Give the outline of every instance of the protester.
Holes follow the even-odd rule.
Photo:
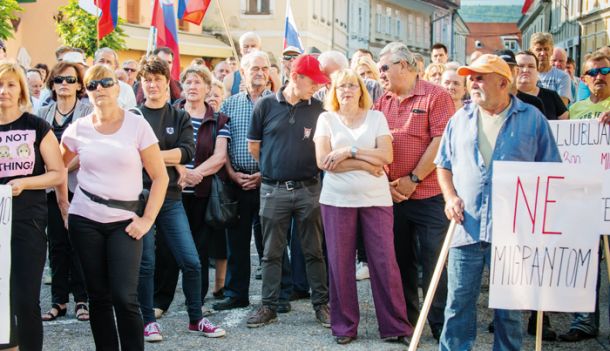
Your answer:
[[[122,68],[127,74],[127,78],[125,81],[129,86],[133,87],[136,81],[137,81],[138,63],[134,60],[129,60],[123,61]]]
[[[219,61],[214,68],[213,75],[214,73],[214,78],[222,82],[227,75],[231,74],[231,69],[229,64],[225,61]]]
[[[117,78],[119,81],[127,84],[128,76],[127,72],[124,70],[119,68],[115,70],[115,74],[117,77]]]
[[[235,71],[239,70],[238,64],[237,62],[237,58],[233,56],[229,57],[228,56],[225,60],[229,65],[231,72],[235,72]]]
[[[555,47],[552,54],[551,58],[551,62],[552,66],[560,70],[565,71],[567,63],[567,54],[564,48]]]
[[[209,279],[209,257],[215,258],[216,284],[213,290],[214,296],[222,296],[226,271],[226,240],[224,228],[213,228],[204,221],[211,186],[212,176],[220,171],[225,164],[227,152],[227,146],[230,135],[226,125],[228,118],[220,113],[217,117],[214,111],[204,100],[210,89],[213,74],[204,66],[191,66],[181,73],[181,78],[185,99],[176,103],[174,107],[185,110],[191,118],[195,146],[195,156],[186,166],[186,174],[179,183],[182,188],[182,199],[202,267],[201,272],[201,295],[203,304],[208,291]],[[168,310],[174,296],[179,274],[179,269],[167,244],[161,241],[163,237],[159,236],[156,247],[154,308],[156,317]],[[202,312],[206,315],[211,314],[210,310],[204,306]],[[224,170],[219,175],[226,180]]]
[[[570,76],[571,80],[571,89],[573,97],[575,102],[581,100],[579,96],[578,95],[578,87],[581,80],[580,79],[576,74],[576,65],[575,61],[572,57],[568,57],[567,59],[565,71]]]
[[[516,60],[518,67],[518,74],[516,78],[516,85],[518,90],[527,94],[538,97],[542,101],[544,108],[543,112],[548,120],[569,119],[569,113],[567,108],[560,97],[555,91],[537,86],[538,78],[538,66],[537,57],[530,51],[523,51],[516,54]],[[535,321],[535,316],[533,320]]]
[[[218,112],[222,105],[225,98],[225,94],[224,87],[221,81],[216,79],[212,79],[211,86],[209,91],[205,99],[206,103],[216,112]]]
[[[40,97],[44,82],[42,78],[42,74],[39,70],[35,69],[28,70],[26,75],[32,108],[32,113],[37,115],[41,105]]]
[[[163,238],[159,240],[167,245],[182,272],[182,285],[185,296],[189,321],[188,330],[192,332],[198,332],[207,337],[221,337],[225,335],[224,329],[215,326],[203,316],[201,289],[201,265],[190,228],[187,215],[182,202],[181,188],[178,182],[183,176],[181,166],[191,161],[194,157],[195,147],[193,139],[193,128],[188,113],[176,109],[168,104],[170,73],[170,67],[167,62],[153,55],[142,60],[138,75],[145,98],[145,104],[138,106],[144,118],[151,126],[157,137],[169,178],[169,185],[160,211],[154,222],[155,225],[144,238],[138,293],[144,324],[144,339],[149,343],[163,340],[153,309],[154,298],[155,240],[155,235]],[[149,189],[151,182],[144,173],[144,187]]]
[[[432,63],[439,64],[446,64],[448,61],[448,52],[447,48],[444,44],[440,43],[435,43],[431,48],[431,59]]]
[[[282,67],[281,71],[282,83],[286,84],[289,79],[290,75],[292,62],[302,53],[300,49],[293,46],[288,46],[283,50],[282,55],[281,67]]]
[[[359,324],[358,296],[355,281],[356,236],[359,226],[369,258],[368,263],[372,273],[371,283],[381,338],[399,338],[408,344],[408,338],[412,333],[412,327],[406,319],[406,309],[402,290],[399,285],[391,284],[401,278],[394,254],[392,225],[393,221],[392,202],[387,177],[382,168],[392,162],[392,138],[384,114],[370,109],[373,104],[362,79],[352,70],[342,70],[333,74],[333,81],[326,100],[326,112],[321,114],[318,120],[314,137],[318,167],[326,171],[319,201],[323,218],[329,262],[329,271],[331,328],[338,344],[347,344],[356,338]]]
[[[104,65],[99,64],[90,68],[84,78],[84,84],[94,108],[93,113],[72,123],[64,132],[61,145],[64,163],[67,168],[77,157],[80,164],[78,176],[78,187],[70,203],[66,183],[57,193],[62,214],[69,212],[68,221],[70,238],[81,263],[89,296],[91,313],[91,327],[97,349],[119,350],[119,339],[122,350],[144,350],[142,334],[142,324],[137,297],[138,272],[142,251],[142,238],[152,225],[161,205],[167,182],[167,175],[164,169],[156,138],[149,125],[141,118],[121,109],[117,101],[119,89],[113,70]],[[152,181],[150,195],[143,213],[136,213],[142,201],[138,199],[142,191],[142,170],[143,166]],[[119,171],[121,175],[120,181],[116,176]]]
[[[260,197],[260,214],[263,233],[264,251],[262,277],[262,304],[247,320],[247,327],[258,327],[277,321],[277,311],[280,295],[282,258],[286,248],[286,235],[292,218],[305,257],[307,278],[312,290],[311,297],[317,320],[325,327],[330,327],[326,270],[322,249],[322,241],[320,211],[318,200],[320,192],[319,171],[316,164],[313,138],[318,117],[323,110],[321,102],[311,98],[320,85],[328,83],[328,78],[321,72],[319,61],[310,55],[301,55],[293,62],[290,80],[278,93],[264,97],[255,105],[248,133],[248,148],[253,157],[259,160],[262,178]]]
[[[434,170],[433,158],[438,148],[443,130],[448,120],[455,112],[453,102],[449,94],[441,87],[418,78],[417,64],[407,45],[393,41],[381,50],[378,66],[381,73],[381,80],[385,82],[386,92],[375,104],[375,109],[385,113],[393,138],[393,163],[387,167],[391,192],[394,203],[394,240],[396,256],[400,270],[409,323],[415,325],[419,316],[418,274],[417,265],[421,263],[423,274],[423,293],[426,294],[446,233],[448,222],[443,216],[444,203]],[[443,271],[428,317],[433,337],[438,340],[443,324],[443,313],[446,297],[446,273]],[[419,240],[420,251],[417,255],[416,244]]]
[[[372,60],[374,60],[374,57],[371,51],[365,48],[358,48],[354,53],[351,58],[351,63],[353,66],[353,63],[358,61],[363,57],[367,57],[371,59]]]
[[[51,321],[66,314],[70,291],[73,295],[75,304],[75,316],[78,321],[89,321],[88,297],[86,292],[82,268],[69,237],[58,203],[58,198],[55,191],[49,191],[47,195],[48,217],[47,235],[49,243],[49,261],[52,275],[51,288],[52,308],[42,316],[43,321]],[[54,135],[59,143],[67,127],[77,120],[91,114],[93,107],[89,102],[80,99],[85,90],[83,77],[75,64],[67,62],[59,62],[51,71],[47,83],[47,87],[52,93],[52,103],[40,109],[39,117],[43,119],[52,126]],[[77,185],[78,160],[68,165],[68,200],[71,201]]]
[[[42,76],[42,79],[43,83],[46,83],[47,78],[49,74],[49,68],[46,64],[42,63],[38,63],[32,68],[39,70]]]
[[[530,50],[537,56],[538,62],[539,81],[542,87],[557,92],[566,106],[573,100],[571,92],[570,79],[567,73],[551,65],[550,58],[553,52],[554,43],[552,34],[541,32],[532,34],[530,42]]]
[[[363,79],[370,79],[378,82],[380,74],[375,62],[367,56],[363,56],[356,61],[352,61],[351,68]]]
[[[94,64],[102,64],[108,67],[113,70],[117,70],[118,66],[118,57],[115,51],[106,47],[98,49],[95,53],[94,58]],[[118,84],[120,89],[119,98],[118,102],[120,107],[124,109],[128,109],[132,108],[136,106],[136,99],[132,87],[128,84],[122,81],[118,80]]]
[[[441,85],[441,78],[443,73],[446,69],[444,64],[438,63],[430,63],[426,68],[423,77],[423,79],[429,82],[433,83],[437,85]]]
[[[606,113],[606,123],[609,123],[607,111],[610,111],[610,88],[608,74],[610,74],[610,58],[602,53],[598,52],[588,57],[584,65],[583,81],[589,89],[592,94],[585,100],[579,101],[573,104],[570,108],[570,119],[599,119],[605,111]],[[567,333],[559,335],[560,340],[568,342],[574,342],[597,337],[599,330],[599,301],[596,300],[596,305],[595,312],[591,313],[575,313],[572,320],[569,331]],[[596,289],[599,295],[599,281]],[[598,273],[598,282],[600,278]]]
[[[173,103],[179,100],[182,96],[182,90],[180,82],[170,77],[169,86],[169,93],[167,97],[168,102]],[[173,59],[174,59],[172,50],[167,47],[157,47],[152,53],[152,55],[157,57],[168,64],[170,71],[173,64]],[[140,105],[145,102],[145,98],[139,79],[136,79],[133,89],[135,93],[136,97],[137,104]]]
[[[512,75],[509,65],[496,55],[484,54],[468,66],[460,67],[458,74],[468,77],[471,82],[472,103],[464,106],[448,123],[435,161],[440,184],[446,203],[444,211],[447,218],[458,223],[451,245],[447,267],[449,278],[447,304],[445,311],[445,322],[440,342],[440,350],[468,350],[473,348],[476,335],[476,311],[484,265],[489,267],[492,233],[491,198],[493,163],[497,159],[506,160],[539,162],[546,161],[560,162],[560,156],[548,123],[540,111],[509,95]],[[495,335],[493,350],[522,350],[521,311],[495,309],[494,314]],[[520,135],[516,140],[512,135]]]
[[[337,51],[332,50],[321,53],[318,59],[320,63],[320,68],[325,75],[329,76],[333,74],[334,72],[348,68],[348,61],[345,55]],[[367,79],[364,80],[367,90],[374,102],[384,93],[381,85],[377,80]],[[325,100],[326,93],[330,85],[326,84],[315,93],[313,97],[321,101]]]
[[[10,297],[10,317],[6,319],[10,324],[9,344],[0,344],[0,349],[18,347],[22,350],[41,351],[43,342],[43,331],[39,304],[41,280],[46,256],[46,236],[44,230],[47,220],[47,213],[45,189],[54,187],[65,181],[66,176],[57,142],[47,122],[27,112],[30,107],[30,99],[25,74],[21,67],[15,63],[5,61],[0,64],[0,147],[4,156],[1,162],[0,183],[12,187],[12,216],[10,223],[11,229],[10,288],[8,292]],[[20,160],[25,163],[30,161],[34,166],[23,170],[15,170],[11,167],[7,167]],[[8,137],[17,133],[27,137],[19,143],[10,142]]]
[[[447,91],[450,95],[455,107],[455,111],[459,110],[464,104],[464,98],[466,94],[466,85],[465,78],[459,75],[458,75],[456,71],[448,70],[443,73],[441,80],[441,84]]]

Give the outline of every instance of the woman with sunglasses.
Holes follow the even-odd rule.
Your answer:
[[[41,280],[46,256],[46,236],[44,231],[47,219],[47,205],[45,189],[60,185],[65,180],[66,175],[59,151],[57,140],[51,132],[51,126],[43,120],[27,112],[30,107],[30,98],[24,72],[18,64],[0,60],[0,155],[0,184],[12,187],[12,207],[11,234],[10,316],[11,330],[9,344],[0,344],[0,349],[13,348],[17,346],[22,350],[42,351],[43,331],[39,304]]]
[[[143,326],[137,298],[138,277],[143,245],[142,237],[149,231],[159,211],[166,191],[168,180],[157,139],[149,125],[144,119],[120,108],[118,104],[119,87],[114,71],[102,65],[95,65],[88,70],[84,78],[84,84],[94,108],[93,113],[74,121],[63,133],[61,147],[64,163],[67,168],[75,158],[79,158],[78,186],[69,205],[68,225],[71,242],[81,262],[90,303],[90,321],[97,350],[118,350],[120,345],[121,350],[144,350],[142,331]],[[142,198],[143,166],[151,182],[150,195],[147,202]],[[60,206],[68,203],[67,183],[58,192]]]
[[[84,284],[81,266],[76,255],[73,251],[58,203],[55,191],[50,190],[47,194],[48,214],[47,234],[49,243],[49,258],[52,275],[51,289],[52,299],[52,308],[42,316],[43,321],[51,321],[66,314],[70,291],[73,295],[75,304],[75,317],[80,321],[89,321],[89,315],[87,303],[87,295]],[[59,62],[51,71],[46,85],[52,95],[52,100],[50,104],[40,109],[39,116],[53,126],[53,132],[59,143],[65,130],[70,124],[78,119],[90,114],[94,109],[89,102],[80,99],[84,92],[84,86],[81,73],[75,63]],[[71,200],[76,187],[76,176],[78,172],[78,160],[76,159],[68,167],[68,199]],[[67,208],[65,203],[62,208]]]
[[[193,127],[188,113],[173,107],[168,103],[169,98],[170,70],[167,62],[156,56],[150,56],[141,61],[138,76],[146,100],[139,108],[145,120],[150,124],[158,139],[164,161],[169,177],[169,184],[163,205],[155,222],[156,233],[151,232],[145,237],[138,291],[144,325],[144,339],[149,342],[157,342],[163,339],[154,312],[155,235],[161,237],[158,243],[166,245],[182,272],[182,285],[186,300],[189,322],[187,327],[189,331],[202,334],[207,337],[223,337],[226,331],[214,325],[203,316],[201,291],[202,281],[201,273],[202,267],[182,200],[182,190],[178,182],[185,176],[183,166],[190,162],[195,155],[195,144],[193,138]],[[146,177],[143,184],[147,188],[150,183]]]

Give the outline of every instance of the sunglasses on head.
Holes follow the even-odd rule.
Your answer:
[[[73,76],[57,76],[53,78],[53,83],[56,84],[62,84],[64,81],[69,84],[75,84],[77,81],[77,77]]]
[[[585,75],[592,76],[590,77],[595,77],[599,74],[606,75],[609,73],[610,73],[610,67],[604,67],[602,68],[597,68],[591,69],[585,72]]]
[[[93,91],[97,89],[99,84],[100,85],[104,88],[108,88],[114,86],[116,81],[112,78],[102,78],[104,79],[90,81],[86,86],[87,91]]]

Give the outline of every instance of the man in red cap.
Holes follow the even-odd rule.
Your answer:
[[[262,305],[247,320],[247,327],[258,327],[277,321],[277,309],[279,301],[283,253],[287,244],[286,234],[293,219],[296,225],[296,233],[301,243],[306,263],[307,278],[312,290],[311,298],[317,320],[325,327],[331,327],[328,305],[327,273],[322,248],[322,233],[319,200],[321,187],[315,153],[314,135],[318,116],[324,111],[321,101],[311,98],[321,85],[328,82],[328,77],[321,72],[318,60],[310,55],[302,55],[293,61],[288,84],[275,94],[264,97],[255,105],[247,138],[249,151],[258,162],[263,181],[260,190],[260,215],[263,235],[264,253],[262,261]]]

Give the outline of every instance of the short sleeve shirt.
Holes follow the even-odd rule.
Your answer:
[[[158,142],[150,124],[143,118],[125,110],[124,120],[120,128],[114,134],[102,134],[95,129],[92,114],[77,120],[66,129],[62,138],[62,144],[71,151],[79,156],[80,166],[78,177],[79,186],[70,205],[69,213],[81,216],[100,223],[107,223],[128,220],[134,216],[133,212],[106,206],[95,202],[81,192],[80,188],[103,198],[128,201],[137,200],[143,188],[142,171],[144,167],[139,152]]]
[[[604,100],[597,103],[593,103],[589,97],[585,100],[580,101],[572,105],[569,110],[570,114],[570,119],[591,119],[598,118],[601,113],[606,111],[610,111],[610,97]]]
[[[387,92],[376,101],[374,108],[384,113],[387,119],[393,138],[394,161],[387,168],[390,181],[406,176],[414,170],[434,137],[441,137],[448,121],[455,112],[454,104],[449,94],[441,87],[425,81],[418,79],[412,95],[402,100],[392,92]],[[436,172],[431,172],[417,187],[411,198],[416,199],[424,199],[439,195],[441,191],[437,181]]]
[[[572,101],[573,99],[571,89],[571,80],[569,75],[561,70],[553,67],[549,71],[545,72],[539,72],[539,81],[541,86],[547,89],[553,90],[558,93],[561,97],[565,97]]]
[[[376,177],[363,170],[356,170],[337,173],[330,171],[325,172],[320,198],[320,203],[337,207],[360,207],[383,206],[392,206],[392,202],[387,175]],[[365,149],[375,149],[378,136],[391,135],[384,115],[378,111],[368,111],[363,124],[357,128],[352,129],[346,126],[335,112],[326,112],[321,114],[318,120],[314,140],[323,137],[329,137],[332,150],[353,146]]]
[[[28,113],[23,113],[19,118],[12,122],[4,125],[0,125],[0,184],[6,184],[13,179],[42,175],[45,171],[45,164],[40,151],[40,145],[45,136],[50,132],[51,126],[44,120]],[[45,189],[41,190],[25,190],[18,196],[13,197],[13,220],[17,220],[29,218],[46,218],[47,213]]]

